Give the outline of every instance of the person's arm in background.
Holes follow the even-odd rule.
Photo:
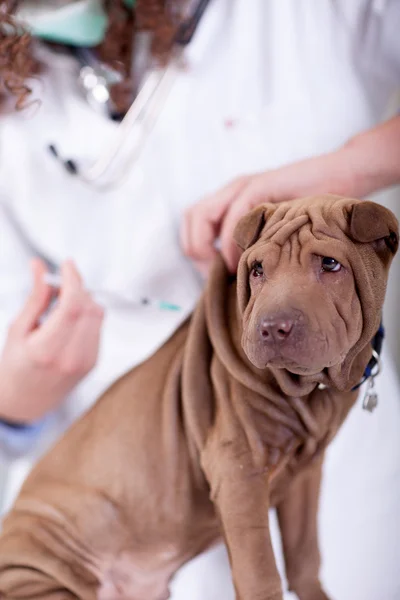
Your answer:
[[[50,307],[54,291],[44,282],[45,266],[39,259],[32,262],[33,280],[29,268],[29,256],[14,230],[7,221],[6,215],[0,209],[0,345],[3,349],[0,353],[0,454],[16,456],[29,451],[38,440],[46,424],[46,415],[57,408],[65,397],[92,368],[97,358],[103,311],[91,298],[84,288],[76,268],[70,261],[62,266],[62,284],[57,305]],[[21,296],[25,293],[26,299],[21,308]],[[47,311],[46,319],[42,318]]]
[[[198,263],[201,269],[205,271],[216,254],[215,241],[220,239],[222,253],[229,268],[234,272],[238,259],[238,251],[233,241],[233,230],[240,217],[255,206],[264,202],[279,202],[303,196],[324,193],[334,193],[359,198],[388,187],[400,183],[400,115],[372,129],[357,135],[336,151],[288,165],[280,168],[253,175],[241,177],[215,193],[203,199],[187,211],[181,230],[181,239],[184,252]]]

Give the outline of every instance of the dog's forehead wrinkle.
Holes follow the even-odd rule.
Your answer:
[[[329,214],[327,215],[316,215],[316,218],[310,217],[311,229],[312,234],[317,238],[339,240],[349,239],[346,233],[347,228],[345,228],[343,223],[339,220],[336,215]]]
[[[343,232],[340,229],[336,230],[331,227],[327,225],[325,229],[320,226],[310,229],[312,236],[319,241],[330,241],[328,240],[337,241],[342,241],[344,238]]]
[[[300,230],[307,230],[313,234],[318,239],[324,239],[329,238],[341,240],[345,237],[344,226],[345,220],[344,216],[349,210],[348,204],[342,198],[328,195],[321,197],[316,197],[310,204],[310,199],[303,199],[279,205],[268,219],[263,231],[262,237],[273,241],[280,245],[284,245],[293,233]]]
[[[350,199],[332,195],[325,195],[312,198],[306,198],[299,202],[298,211],[306,212],[309,216],[313,235],[321,235],[338,239],[342,239],[346,237],[349,212],[355,201]]]
[[[272,241],[278,245],[282,246],[290,239],[292,235],[300,230],[309,220],[309,216],[306,214],[301,214],[289,219],[291,220],[284,219],[274,223],[267,223],[263,232],[263,238]]]

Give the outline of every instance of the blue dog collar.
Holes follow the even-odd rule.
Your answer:
[[[372,341],[372,356],[365,369],[363,377],[360,383],[355,386],[352,391],[357,390],[363,383],[367,383],[366,391],[363,400],[363,409],[369,412],[373,412],[377,406],[378,402],[378,395],[375,389],[375,378],[379,373],[381,369],[380,353],[381,353],[384,336],[384,329],[382,323],[381,323],[379,328]]]
[[[383,324],[381,323],[379,328],[372,341],[372,356],[364,372],[362,380],[351,390],[354,391],[361,387],[366,381],[371,379],[375,377],[378,373],[376,371],[379,366],[380,360],[380,356],[385,335]]]

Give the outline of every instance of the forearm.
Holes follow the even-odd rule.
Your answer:
[[[333,193],[352,197],[361,198],[387,187],[400,183],[400,115],[374,128],[353,137],[344,145],[335,151],[300,161],[270,172],[268,184],[270,188],[272,200],[280,201],[297,197],[325,193]]]
[[[341,150],[343,157],[348,163],[352,176],[352,185],[355,190],[353,194],[357,197],[363,197],[372,193],[400,183],[400,115],[370,130],[357,135],[348,142]]]

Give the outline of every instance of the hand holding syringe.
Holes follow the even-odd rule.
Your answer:
[[[67,261],[60,266],[60,275],[49,274],[43,261],[34,258],[32,262],[33,285],[18,313],[10,325],[0,361],[0,405],[2,418],[11,422],[24,423],[36,422],[55,409],[96,364],[101,336],[104,311],[100,304],[110,307],[118,306],[128,310],[150,305],[163,310],[180,310],[177,305],[137,298],[106,291],[89,292],[85,287],[78,271],[72,261]],[[53,290],[57,290],[55,303]]]
[[[52,286],[45,284],[46,264],[38,259],[32,259],[33,285],[27,294],[24,302],[10,323],[0,361],[0,410],[2,418],[11,422],[28,424],[39,422],[49,413],[55,410],[75,387],[96,365],[100,344],[104,311],[94,300],[84,287],[79,273],[72,261],[67,261],[60,266],[62,283],[55,303]]]

